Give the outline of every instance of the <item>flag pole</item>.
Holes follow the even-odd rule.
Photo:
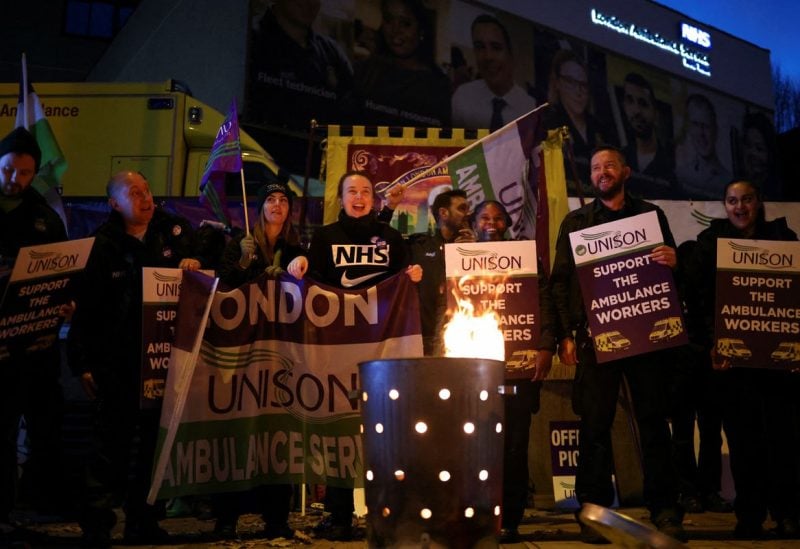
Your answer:
[[[305,162],[305,170],[303,186],[303,196],[301,202],[301,207],[299,225],[299,232],[302,239],[305,232],[307,208],[309,189],[309,180],[311,168],[315,129],[319,126],[316,119],[310,119],[307,141],[307,151]]]
[[[240,170],[240,176],[241,182],[244,219],[245,228],[246,232],[246,236],[250,236],[249,222],[248,215],[248,209],[246,188],[243,167]]]
[[[532,113],[548,106],[548,103],[544,103],[535,109],[517,118],[500,128],[482,138],[463,148],[452,155],[445,158],[422,171],[404,183],[407,188],[418,180],[444,165],[449,163],[470,151],[484,142],[492,136],[499,133],[505,128],[528,116]]]
[[[29,120],[28,97],[28,81],[27,74],[26,55],[23,51],[21,59],[22,77],[23,83],[22,81],[23,109],[23,125],[26,130],[29,130]]]

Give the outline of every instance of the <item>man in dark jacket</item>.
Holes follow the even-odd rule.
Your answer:
[[[96,429],[99,451],[89,465],[89,477],[85,505],[80,522],[86,543],[101,545],[108,543],[115,518],[112,508],[125,495],[125,537],[128,542],[142,543],[162,541],[167,533],[159,527],[157,510],[145,502],[150,483],[160,410],[140,410],[142,323],[142,267],[198,269],[202,263],[196,258],[193,231],[188,221],[156,208],[147,181],[140,173],[120,172],[108,182],[107,192],[112,210],[107,221],[95,233],[96,241],[79,291],[76,310],[69,336],[71,368],[77,373],[88,396],[97,402]]]
[[[677,264],[674,240],[663,211],[654,205],[625,194],[625,183],[631,172],[621,151],[612,147],[601,147],[594,152],[590,164],[592,185],[597,195],[594,201],[568,214],[561,225],[551,283],[560,329],[559,357],[563,364],[577,365],[573,391],[573,408],[581,417],[579,450],[580,454],[576,482],[576,495],[580,504],[591,503],[607,506],[613,504],[611,429],[623,374],[630,387],[640,433],[644,475],[644,495],[653,523],[664,533],[685,541],[686,534],[681,525],[682,512],[677,503],[677,495],[670,455],[670,435],[666,415],[666,402],[663,396],[668,377],[667,350],[598,364],[592,339],[588,332],[588,323],[569,238],[571,232],[653,211],[657,213],[665,245],[654,247],[650,260],[674,269]],[[602,540],[593,531],[582,525],[583,539],[590,542]]]
[[[435,234],[419,233],[410,236],[408,241],[411,254],[411,263],[420,265],[423,270],[423,277],[418,286],[420,298],[420,312],[424,354],[428,356],[439,356],[443,354],[442,330],[446,321],[447,296],[445,292],[445,273],[444,244],[455,242],[474,242],[477,238],[468,223],[469,205],[465,190],[456,189],[445,191],[436,196],[430,209],[436,223]]]
[[[0,359],[4,388],[0,403],[0,425],[2,441],[0,452],[0,533],[11,531],[9,516],[14,504],[17,480],[16,434],[21,414],[25,416],[30,448],[30,455],[24,474],[32,481],[36,507],[44,503],[53,504],[58,493],[60,456],[61,423],[63,398],[60,383],[60,356],[57,346],[29,353],[13,347],[13,342]],[[62,241],[68,239],[63,221],[31,184],[39,168],[41,153],[34,137],[25,129],[17,128],[0,141],[0,296],[4,294],[6,284],[20,248]]]

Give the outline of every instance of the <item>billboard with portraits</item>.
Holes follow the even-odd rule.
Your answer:
[[[567,166],[570,194],[590,194],[588,165],[591,149],[603,143],[622,148],[635,174],[628,190],[649,199],[720,200],[724,183],[732,177],[745,177],[760,185],[767,200],[783,200],[785,188],[777,171],[775,133],[770,112],[671,73],[622,56],[509,13],[474,2],[456,0],[251,0],[244,123],[287,133],[305,131],[311,118],[322,124],[385,126],[496,128],[548,101],[550,127],[569,127],[575,162]]]

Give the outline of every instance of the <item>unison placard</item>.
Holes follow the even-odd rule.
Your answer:
[[[688,339],[681,311],[680,302],[671,269],[650,259],[651,250],[664,243],[656,212],[653,211],[612,222],[583,229],[570,233],[570,241],[598,362],[606,362],[687,343]]]
[[[715,342],[717,354],[727,358],[733,366],[791,369],[800,368],[800,292],[797,287],[800,282],[800,242],[733,239],[718,239],[717,251],[716,297],[715,306]]]

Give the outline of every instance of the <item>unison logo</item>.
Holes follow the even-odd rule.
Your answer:
[[[67,255],[54,252],[38,252],[32,250],[29,252],[30,262],[27,267],[27,274],[33,274],[48,271],[59,272],[74,268],[78,264],[79,254],[71,254]]]
[[[794,258],[792,254],[772,252],[766,249],[754,246],[749,246],[737,244],[729,241],[728,244],[732,251],[732,263],[739,265],[752,265],[765,266],[772,269],[779,269],[792,267]]]
[[[171,275],[166,275],[155,270],[153,277],[156,281],[156,294],[161,297],[166,297],[164,296],[172,297],[179,296],[181,286],[179,277]]]
[[[457,250],[461,257],[461,267],[464,272],[484,270],[485,271],[499,270],[504,271],[522,268],[522,258],[519,256],[514,256],[500,255],[496,252],[485,250],[469,250],[458,247]]]
[[[593,255],[608,251],[620,249],[628,249],[636,247],[648,241],[645,228],[625,232],[619,231],[605,231],[598,233],[581,233],[581,237],[586,243],[575,247],[575,253],[580,256],[584,255],[588,253]]]

